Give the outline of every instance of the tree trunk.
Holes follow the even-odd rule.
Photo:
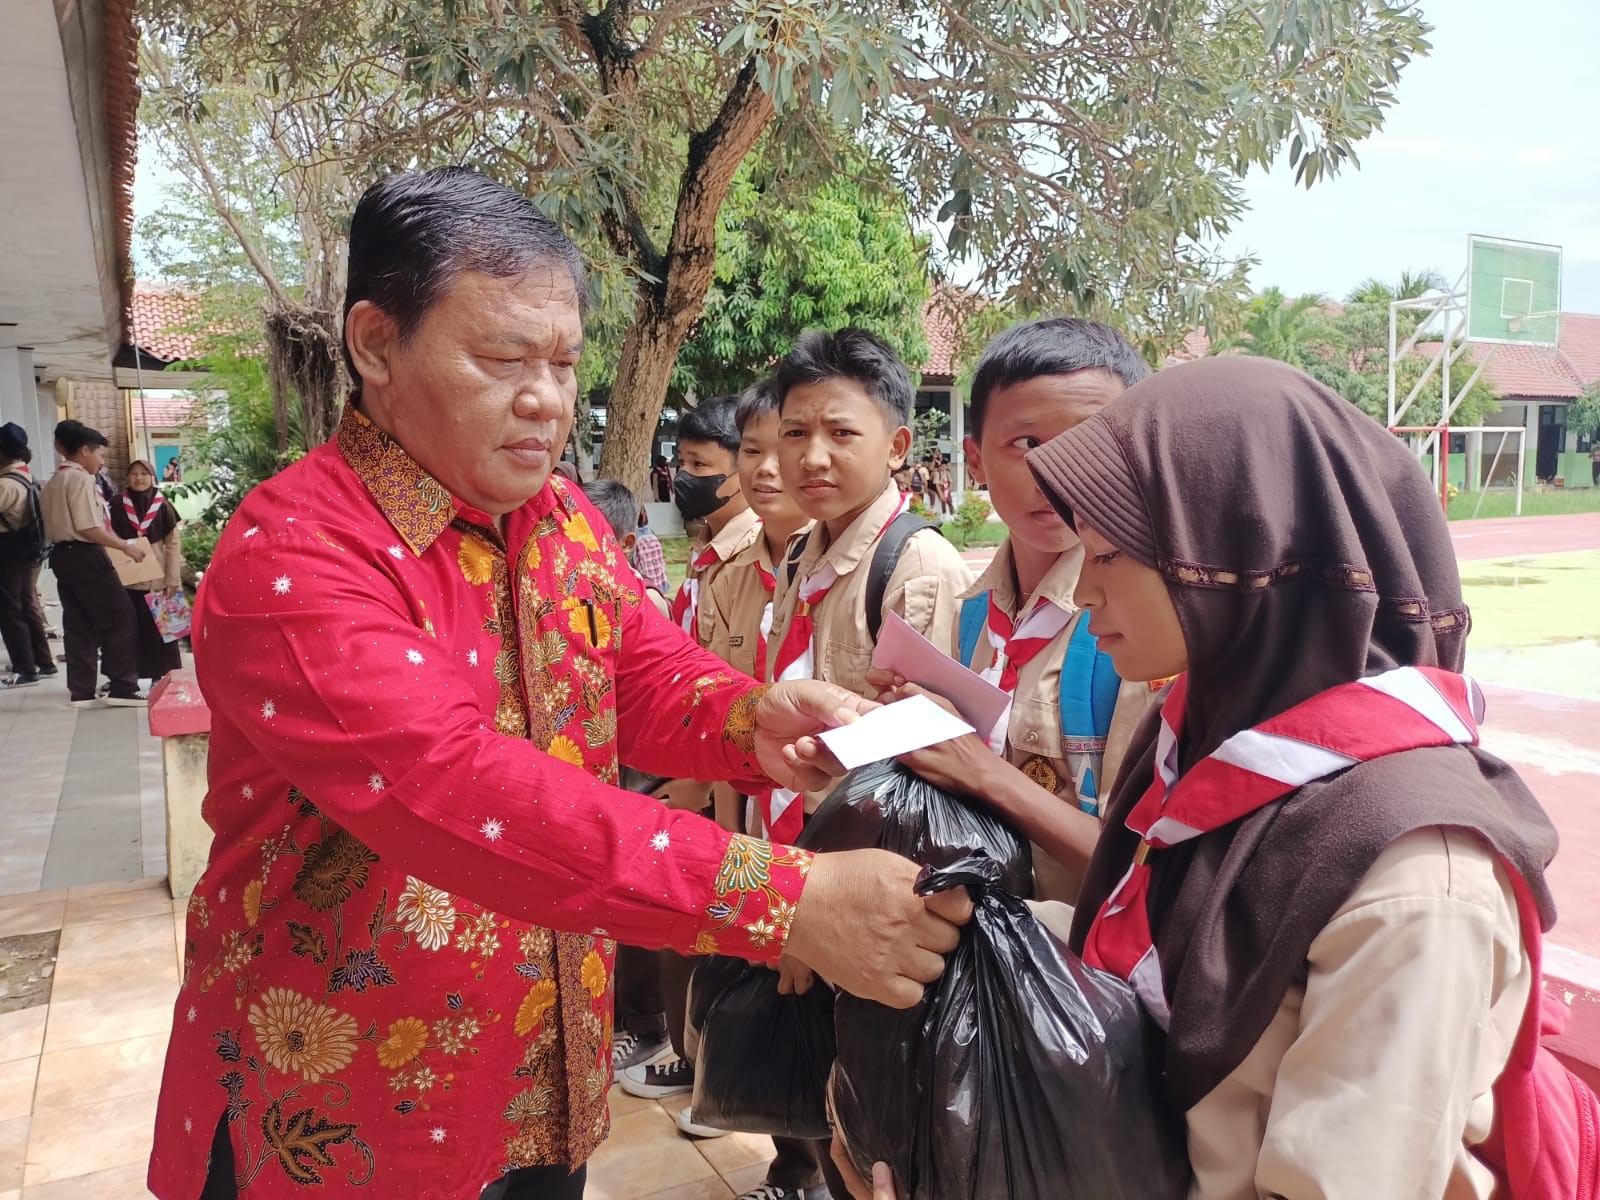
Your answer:
[[[641,298],[636,317],[625,337],[607,409],[607,421],[597,474],[623,482],[643,500],[651,499],[648,479],[654,440],[678,353],[693,322],[672,321],[648,298]]]
[[[292,438],[289,417],[290,396],[298,397],[299,437],[307,451],[330,439],[337,428],[343,396],[347,388],[338,315],[333,312],[292,302],[271,307],[266,318],[265,338],[277,420],[280,454],[289,448]]]

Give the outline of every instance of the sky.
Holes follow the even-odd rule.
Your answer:
[[[1291,169],[1255,174],[1245,184],[1251,208],[1224,245],[1233,254],[1252,253],[1261,261],[1251,274],[1252,287],[1278,286],[1291,295],[1314,292],[1341,298],[1365,278],[1396,279],[1402,270],[1440,269],[1453,282],[1465,268],[1469,233],[1562,245],[1564,310],[1600,314],[1600,5],[1591,0],[1424,0],[1421,11],[1434,28],[1432,53],[1407,67],[1383,130],[1357,147],[1362,168],[1308,189],[1295,186]]]
[[[1422,12],[1434,27],[1432,53],[1407,67],[1383,130],[1357,147],[1362,167],[1308,190],[1296,186],[1289,168],[1253,174],[1245,184],[1251,207],[1223,248],[1260,259],[1250,278],[1255,288],[1277,285],[1292,295],[1313,292],[1340,298],[1367,277],[1395,280],[1403,270],[1437,269],[1452,281],[1465,269],[1469,233],[1556,244],[1564,248],[1563,308],[1600,314],[1600,39],[1600,4],[1592,0],[1422,0]],[[145,217],[160,206],[162,188],[176,180],[146,144],[135,186],[135,214]]]

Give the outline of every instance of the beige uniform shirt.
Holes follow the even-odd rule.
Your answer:
[[[1004,757],[1042,787],[1076,809],[1079,805],[1074,766],[1063,746],[1060,705],[1061,673],[1067,649],[1079,621],[1087,618],[1071,602],[1085,554],[1081,545],[1061,555],[1025,602],[1018,594],[1009,538],[998,549],[988,568],[961,599],[988,593],[1013,622],[1045,598],[1074,616],[1049,644],[1020,667],[1008,723]],[[1109,795],[1134,730],[1158,695],[1146,682],[1124,682],[1120,688],[1097,783],[1102,806]],[[1039,900],[1074,901],[1081,881],[1035,846],[1035,890]],[[970,667],[979,673],[993,664],[996,652],[986,636],[980,634]],[[952,657],[960,658],[959,626],[950,639]]]
[[[42,485],[40,497],[41,511],[47,538],[53,543],[73,541],[89,541],[78,531],[106,526],[106,511],[93,475],[74,464],[67,464]]]
[[[790,582],[780,576],[771,646],[778,647],[794,615],[801,581],[827,561],[839,575],[821,602],[813,608],[815,676],[866,696],[866,678],[874,646],[867,633],[865,597],[873,552],[901,497],[892,482],[837,541],[830,541],[825,526],[815,526]],[[956,627],[960,596],[972,584],[973,576],[957,549],[936,530],[929,529],[912,535],[887,583],[883,610],[895,612],[938,646],[950,645]]]
[[[760,537],[760,520],[752,510],[747,509],[732,518],[714,537],[695,542],[683,585],[695,587],[698,616],[696,628],[690,631],[700,645],[726,659],[728,655],[712,641],[716,619],[712,585],[731,559]],[[715,552],[716,560],[705,567],[695,568],[694,561],[709,547]]]
[[[1243,1063],[1188,1113],[1188,1147],[1196,1175],[1193,1200],[1414,1200],[1488,1200],[1494,1181],[1469,1150],[1488,1135],[1494,1116],[1491,1088],[1510,1055],[1532,986],[1510,881],[1490,850],[1473,834],[1431,828],[1400,837],[1383,855],[1309,948],[1307,983],[1290,991],[1267,1030]]]
[[[27,486],[12,473],[20,471],[21,463],[16,466],[0,469],[0,532],[21,529],[25,521],[31,520]]]
[[[756,533],[734,556],[722,564],[707,588],[707,601],[713,613],[709,647],[740,671],[755,677],[757,652],[762,634],[761,626],[768,604],[775,602],[775,590],[768,591],[762,573],[775,582],[780,564],[773,563],[762,526],[758,521]]]

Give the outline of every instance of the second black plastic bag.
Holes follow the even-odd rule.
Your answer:
[[[695,1044],[696,1069],[693,1096],[694,1120],[709,1127],[804,1139],[824,1139],[830,1136],[826,1110],[826,1086],[835,1051],[834,994],[820,979],[803,995],[779,995],[777,971],[718,955],[698,965],[690,986],[688,1043]]]
[[[1039,923],[1025,904],[999,887],[999,864],[979,856],[939,870],[925,870],[917,888],[922,895],[966,885],[975,895],[975,916],[920,1006],[903,1012],[842,994],[836,1004],[838,1055],[832,1085],[832,1113],[856,1167],[866,1179],[875,1160],[892,1166],[899,1196],[915,1200],[1173,1200],[1187,1195],[1190,1177],[1181,1116],[1168,1109],[1153,1073],[1151,1040],[1156,1034],[1130,987],[1111,975],[1086,967]]]
[[[850,850],[874,847],[889,850],[922,865],[942,867],[982,852],[992,859],[1000,872],[1000,885],[1013,895],[1032,896],[1032,865],[1030,843],[1005,822],[977,802],[968,802],[920,778],[892,759],[852,771],[809,819],[797,844],[816,851]]]

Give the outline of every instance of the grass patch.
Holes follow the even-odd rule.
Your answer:
[[[1522,516],[1562,515],[1600,512],[1600,488],[1532,488],[1524,490]],[[1449,507],[1449,519],[1454,520],[1472,519],[1476,508],[1478,518],[1500,518],[1516,516],[1516,496],[1512,489],[1495,489],[1483,494],[1461,492],[1451,499]]]

